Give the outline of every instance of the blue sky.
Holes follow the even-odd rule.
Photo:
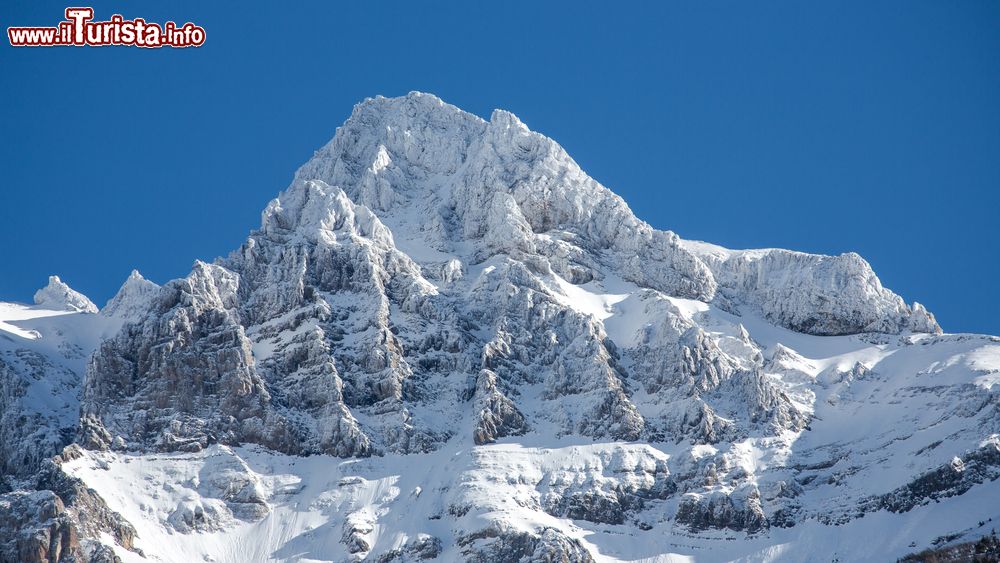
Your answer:
[[[885,285],[935,311],[945,330],[1000,333],[1000,306],[994,297],[1000,268],[1000,2],[687,2],[683,3],[411,2],[292,2],[286,3],[180,2],[159,0],[93,4],[98,20],[116,12],[153,21],[192,21],[206,28],[208,42],[199,49],[74,48],[18,49],[0,45],[0,299],[25,301],[54,272],[101,305],[135,267],[158,283],[186,274],[195,258],[208,260],[231,251],[258,222],[261,210],[364,97],[426,90],[484,117],[497,106],[514,112],[533,129],[557,139],[588,173],[624,197],[642,219],[683,236],[738,248],[774,246],[819,253],[859,252],[871,262]],[[24,0],[0,6],[1,25],[53,25],[67,4]]]

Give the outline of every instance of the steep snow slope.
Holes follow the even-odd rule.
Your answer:
[[[417,560],[812,560],[884,560],[929,546],[939,538],[974,537],[990,531],[1000,473],[1000,341],[990,336],[942,334],[931,313],[884,288],[867,263],[855,254],[829,257],[778,250],[733,251],[656,230],[635,217],[623,200],[584,174],[557,144],[500,110],[488,122],[425,94],[366,100],[263,213],[261,225],[237,251],[159,288],[134,274],[99,315],[69,315],[55,319],[95,318],[84,382],[73,379],[82,414],[76,440],[90,450],[64,455],[54,467],[72,482],[92,487],[136,532],[109,516],[87,533],[89,554],[111,547],[125,560]],[[59,326],[36,328],[14,322],[18,347],[58,341]],[[43,478],[23,487],[51,488]]]

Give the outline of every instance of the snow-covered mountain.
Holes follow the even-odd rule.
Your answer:
[[[883,560],[989,533],[1000,506],[1000,338],[943,333],[928,310],[887,290],[860,255],[821,256],[776,249],[733,251],[654,229],[636,217],[623,200],[585,174],[560,146],[499,109],[486,121],[423,93],[365,100],[262,214],[261,226],[233,253],[212,263],[196,262],[189,276],[158,287],[135,272],[102,310],[54,277],[32,305],[0,304],[0,465],[6,491],[0,499],[0,561],[40,560],[147,561],[468,561]]]

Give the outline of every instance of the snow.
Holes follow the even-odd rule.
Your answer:
[[[531,508],[538,498],[536,488],[560,476],[600,475],[609,461],[624,455],[626,465],[652,459],[668,460],[670,455],[656,446],[620,443],[596,443],[539,448],[510,443],[466,448],[453,444],[433,454],[345,460],[324,456],[298,457],[278,455],[259,448],[228,448],[217,445],[197,454],[124,454],[89,452],[83,457],[64,465],[64,470],[93,486],[109,505],[137,526],[137,547],[163,561],[343,561],[351,558],[340,540],[344,529],[353,526],[370,531],[364,535],[376,554],[398,548],[423,533],[441,539],[445,547],[440,560],[458,560],[463,558],[453,545],[456,536],[477,528],[484,521],[501,520],[521,531],[551,526],[582,542],[599,562],[738,561],[756,562],[808,560],[817,554],[844,561],[885,561],[915,551],[940,535],[982,529],[981,523],[1000,516],[994,501],[1000,494],[1000,481],[978,486],[967,495],[914,509],[904,516],[881,511],[837,526],[808,521],[789,529],[778,528],[756,538],[728,532],[698,536],[663,522],[651,531],[554,517]],[[205,468],[216,458],[245,460],[250,475],[260,482],[270,511],[258,522],[227,518],[221,529],[182,533],[172,526],[170,516],[185,506],[203,506],[220,501],[204,495]],[[469,505],[474,508],[455,525],[448,520],[449,505]],[[123,561],[145,561],[133,553],[118,549]],[[747,464],[752,464],[753,449],[743,444]],[[659,509],[649,515],[655,523]]]
[[[139,320],[148,311],[160,288],[158,285],[145,279],[137,270],[133,270],[114,297],[108,301],[100,311],[103,316],[114,318],[122,323]]]
[[[71,288],[57,276],[50,276],[47,286],[37,291],[34,296],[34,304],[51,309],[60,309],[75,312],[98,313],[98,308],[87,297]]]
[[[19,327],[16,323],[20,321],[28,321],[41,318],[73,314],[75,312],[63,310],[52,310],[39,307],[28,306],[15,303],[0,302],[0,330],[26,339],[37,339],[42,336],[38,331]]]
[[[556,295],[561,297],[560,301],[565,305],[574,309],[584,314],[592,316],[599,320],[605,320],[613,314],[613,306],[627,298],[629,294],[619,294],[599,293],[591,290],[586,286],[572,284],[556,274],[552,274],[550,278],[556,287]]]
[[[966,362],[969,368],[977,371],[983,373],[974,379],[975,384],[986,389],[991,390],[994,385],[1000,384],[1000,341],[998,343],[981,347],[969,353],[966,358]]]
[[[372,172],[377,174],[388,167],[391,163],[391,158],[383,145],[379,145],[378,152],[372,166]]]
[[[703,241],[689,240],[685,239],[680,243],[686,248],[698,255],[707,256],[713,256],[721,259],[725,259],[730,257],[740,251],[735,251],[724,247]]]

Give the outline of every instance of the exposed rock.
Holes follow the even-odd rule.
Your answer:
[[[922,505],[945,498],[963,494],[975,485],[1000,478],[1000,441],[995,438],[988,441],[980,448],[961,457],[955,457],[951,462],[920,476],[906,485],[870,501],[872,509],[884,508],[893,512],[905,512]]]
[[[238,276],[220,267],[199,262],[189,277],[168,283],[157,298],[154,313],[141,322],[125,325],[119,333],[103,343],[92,359],[88,368],[83,406],[84,414],[100,421],[111,434],[122,436],[131,447],[151,447],[164,450],[199,450],[212,443],[258,442],[280,451],[295,453],[302,450],[288,421],[270,407],[270,395],[256,370],[250,343],[239,320],[237,306]],[[99,441],[89,436],[84,436],[84,441]]]
[[[689,526],[692,530],[696,531],[714,528],[719,529],[726,528],[736,531],[744,531],[750,534],[756,533],[768,528],[769,524],[761,506],[759,490],[752,485],[732,494],[717,492],[706,495],[688,494],[683,497],[675,517],[676,522]]]
[[[0,495],[0,562],[6,563],[63,562],[82,562],[86,560],[84,551],[80,544],[78,532],[61,499],[52,491],[18,491]]]
[[[78,454],[72,445],[63,454],[45,462],[30,490],[18,490],[0,495],[0,563],[83,563],[121,562],[119,558],[106,546],[99,543],[98,539],[103,534],[110,535],[121,547],[141,554],[133,545],[136,530],[118,514],[110,510],[96,492],[86,487],[81,481],[62,472],[60,464]]]
[[[202,496],[222,500],[235,517],[248,521],[257,521],[270,512],[266,494],[260,479],[250,468],[247,463],[226,448],[220,448],[219,454],[211,456],[202,467],[199,476],[198,490]]]
[[[473,437],[476,444],[484,444],[492,442],[501,437],[521,434],[525,432],[527,427],[524,417],[515,406],[513,402],[500,392],[497,386],[497,378],[495,372],[485,369],[480,372],[476,385],[475,399],[479,412],[479,419],[474,432]]]
[[[0,474],[23,478],[33,475],[43,461],[59,453],[72,439],[75,432],[75,421],[78,411],[79,375],[62,363],[63,358],[47,356],[33,349],[19,349],[6,353],[0,350]]]
[[[517,531],[495,522],[489,526],[479,531],[459,538],[458,543],[467,562],[474,563],[498,563],[510,561],[519,561],[535,563],[549,562],[570,563],[589,563],[595,560],[578,540],[571,539],[553,528],[546,528],[535,534]]]
[[[965,541],[955,544],[926,550],[900,558],[898,563],[993,563],[1000,560],[1000,542],[994,529],[991,534],[973,541]]]
[[[136,534],[134,527],[119,514],[111,510],[100,496],[79,479],[68,475],[61,468],[61,464],[80,454],[75,446],[69,446],[62,454],[45,462],[40,472],[35,487],[40,490],[51,490],[64,504],[66,513],[70,516],[78,531],[79,537],[94,541],[102,534],[109,534],[118,545],[128,550],[141,554],[134,546]]]
[[[407,543],[404,547],[393,550],[382,555],[377,559],[377,563],[403,562],[429,560],[436,559],[442,553],[442,543],[440,539],[426,534],[418,534],[420,535]]]
[[[368,553],[372,547],[369,536],[374,530],[372,524],[366,518],[352,515],[345,520],[341,541],[345,544],[348,552],[357,556],[362,557]]]

